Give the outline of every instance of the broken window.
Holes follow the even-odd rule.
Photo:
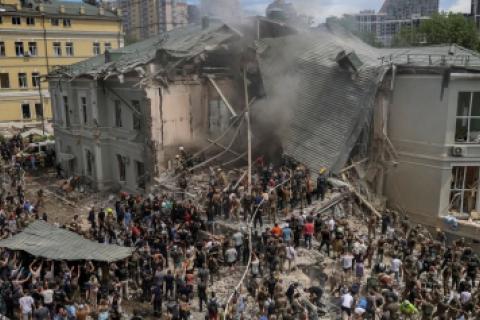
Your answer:
[[[225,103],[220,98],[215,100],[210,100],[208,113],[209,117],[208,126],[209,124],[209,135],[216,135],[221,133],[228,127],[231,115],[229,110]]]
[[[450,198],[450,211],[454,213],[467,213],[469,214],[476,209],[476,203],[478,187],[479,167],[452,167],[452,176]]]
[[[88,118],[87,115],[87,101],[86,97],[81,97],[81,106],[82,116],[83,124],[86,125],[87,123]]]
[[[456,122],[455,142],[464,143],[480,143],[480,92],[459,92],[458,98]]]
[[[123,126],[122,121],[122,111],[121,104],[120,100],[115,100],[115,127],[117,127],[119,128]]]
[[[133,114],[133,129],[136,130],[140,130],[141,128],[141,118],[139,114],[135,112]],[[141,112],[140,103],[140,101],[136,100],[132,100],[131,103],[133,108],[139,112]]]
[[[63,96],[64,111],[65,115],[65,125],[67,128],[70,127],[70,111],[68,103],[68,98],[67,96]]]
[[[117,155],[117,162],[118,166],[119,180],[122,181],[126,181],[126,161],[125,157],[121,156],[122,155]]]
[[[93,155],[91,151],[90,150],[86,150],[86,172],[88,176],[92,176],[93,172]]]
[[[137,186],[142,189],[146,188],[145,187],[145,166],[143,162],[136,161],[137,180]]]

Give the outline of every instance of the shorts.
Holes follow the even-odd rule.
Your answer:
[[[351,308],[349,308],[342,306],[341,308],[342,312],[345,312],[350,318],[351,314]]]
[[[31,315],[33,314],[30,312],[28,313],[22,313],[22,320],[29,320]]]

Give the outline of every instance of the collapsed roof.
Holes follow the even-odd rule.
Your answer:
[[[158,74],[168,72],[172,68],[195,58],[204,59],[204,53],[226,48],[236,40],[240,47],[256,48],[262,81],[266,94],[261,100],[268,105],[267,111],[272,119],[280,113],[289,113],[288,122],[283,124],[280,140],[285,154],[308,166],[314,173],[322,166],[335,173],[344,167],[362,131],[370,121],[377,92],[384,77],[394,65],[412,68],[431,68],[446,69],[455,66],[465,69],[478,70],[480,65],[480,54],[455,45],[446,45],[406,48],[373,48],[338,26],[325,26],[316,29],[299,31],[295,34],[279,33],[276,37],[259,40],[253,45],[246,40],[256,38],[249,34],[244,35],[231,26],[213,19],[208,24],[189,25],[110,52],[58,70],[52,74],[69,79],[86,76],[96,79],[104,79],[133,71],[155,60],[160,63]],[[284,28],[283,24],[272,24],[272,27]]]
[[[480,55],[461,47],[448,45],[410,48],[379,49],[369,46],[353,35],[342,30],[328,27],[323,27],[306,33],[274,39],[264,39],[258,43],[259,61],[267,98],[273,100],[270,113],[289,112],[288,122],[280,137],[286,155],[304,164],[316,173],[323,166],[336,173],[343,168],[363,129],[370,121],[377,92],[385,75],[393,65],[417,67],[445,67],[455,65],[465,67],[480,66]],[[275,98],[288,93],[294,97],[281,99]],[[279,100],[291,102],[285,108]],[[280,83],[285,78],[292,84]]]
[[[136,67],[143,66],[147,64],[163,54],[172,60],[176,61],[181,60],[187,60],[203,53],[217,49],[228,40],[238,35],[238,32],[225,24],[218,21],[211,21],[208,26],[192,24],[181,28],[176,28],[169,32],[129,45],[125,47],[113,50],[108,53],[109,59],[104,55],[100,55],[69,66],[62,67],[56,70],[52,75],[62,75],[72,78],[83,76],[90,76],[96,79],[107,78],[113,75],[119,75],[133,71]],[[168,70],[168,64],[163,64],[164,69]]]
[[[84,260],[111,262],[122,260],[132,255],[133,249],[114,245],[101,244],[84,238],[73,232],[53,226],[41,220],[36,220],[19,233],[10,238],[0,241],[0,248],[6,248],[16,251],[24,251],[36,257],[40,257],[55,260],[65,260],[69,261]]]

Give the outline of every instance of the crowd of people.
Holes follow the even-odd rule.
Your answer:
[[[480,293],[477,272],[480,262],[474,250],[462,239],[450,242],[441,231],[432,235],[421,226],[412,226],[406,218],[388,210],[379,216],[362,207],[346,190],[335,190],[346,195],[344,201],[333,210],[320,210],[328,200],[329,188],[326,169],[321,169],[316,178],[304,167],[287,163],[277,168],[267,166],[261,158],[256,161],[252,194],[248,193],[245,179],[238,175],[233,178],[221,170],[212,170],[203,196],[195,199],[163,192],[145,196],[121,193],[110,207],[90,209],[85,218],[76,215],[63,226],[95,242],[135,248],[132,256],[125,260],[109,263],[94,261],[54,261],[3,249],[0,256],[0,314],[12,319],[59,320],[96,318],[100,320],[150,317],[165,319],[311,319],[340,316],[344,319],[475,319],[480,316]],[[0,199],[0,232],[3,239],[22,231],[31,220],[39,219],[50,220],[42,210],[43,192],[38,192],[35,199],[26,199],[21,175],[12,170],[9,186],[4,186]],[[324,256],[322,274],[307,285],[294,281],[287,283],[282,276],[295,270],[298,250],[316,250]],[[248,275],[229,301],[216,295],[215,285],[228,277],[241,274],[247,267]],[[184,152],[177,159],[182,166],[177,174],[180,191],[188,189],[189,174]],[[219,220],[233,225],[232,231],[218,234],[216,226]]]

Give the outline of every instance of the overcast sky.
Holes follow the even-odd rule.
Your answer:
[[[289,0],[297,7],[299,11],[313,15],[318,19],[322,20],[329,16],[335,15],[340,16],[345,13],[357,13],[361,10],[368,9],[373,9],[378,10],[381,6],[384,0]],[[440,0],[440,10],[459,12],[470,12],[470,0]],[[241,0],[245,10],[261,14],[264,14],[266,6],[273,0]],[[192,3],[198,3],[200,0],[188,0]]]

